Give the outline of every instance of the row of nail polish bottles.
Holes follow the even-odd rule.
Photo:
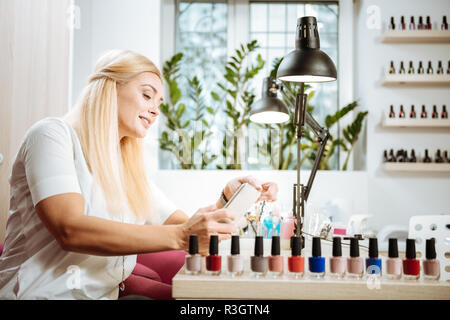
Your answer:
[[[400,65],[399,67],[398,74],[407,74],[411,75],[416,73],[413,65],[413,61],[409,61],[409,66],[407,70],[405,69],[403,61],[400,61]],[[447,70],[445,73],[441,60],[439,60],[437,65],[436,74],[441,75],[446,74],[444,73],[450,74],[450,59],[448,62]],[[430,74],[428,75],[434,74],[434,70],[432,66],[432,61],[428,61],[428,65],[426,70],[426,74]],[[422,64],[422,61],[419,61],[418,65],[417,74],[425,74],[425,70]],[[390,60],[390,65],[388,71],[389,74],[395,74],[396,70],[394,66],[394,62]]]
[[[432,119],[448,119],[448,113],[445,105],[442,106],[442,109],[440,114],[438,113],[436,105],[433,105],[431,116]],[[427,113],[425,105],[422,105],[422,108],[420,114],[420,119],[424,119],[428,118],[428,113]],[[411,105],[411,108],[409,114],[409,118],[413,119],[417,117],[414,105]],[[400,105],[400,109],[398,114],[398,118],[406,118],[406,114],[404,110],[403,105]],[[389,118],[395,118],[396,116],[393,105],[390,105],[390,109],[388,115]]]
[[[410,16],[410,22],[408,26],[409,31],[410,30],[432,30],[432,25],[431,21],[430,16],[426,16],[426,20],[424,23],[422,16],[419,16],[418,21],[417,28],[414,20],[414,16]],[[397,30],[405,30],[407,29],[404,16],[401,16],[399,25],[397,28]],[[445,14],[442,19],[441,28],[441,30],[448,30],[448,25],[447,20]],[[394,19],[394,17],[391,17],[389,27],[388,25],[389,30],[396,30],[396,27]]]

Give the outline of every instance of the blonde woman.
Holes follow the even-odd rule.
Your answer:
[[[252,177],[235,178],[223,188],[223,195],[215,204],[200,209],[190,217],[175,207],[147,176],[143,153],[143,138],[158,116],[163,94],[163,86],[160,71],[146,57],[129,51],[110,51],[100,58],[76,106],[63,118],[49,118],[39,121],[29,129],[15,158],[10,179],[11,190],[10,207],[4,250],[0,260],[0,299],[118,299],[119,288],[124,289],[124,283],[135,267],[137,254],[187,249],[189,234],[198,234],[201,253],[206,254],[210,235],[218,233],[221,240],[228,239],[235,229],[232,223],[218,223],[223,218],[235,219],[233,213],[223,208],[223,197],[228,200],[243,182],[248,182],[261,191],[261,199],[276,200],[277,186],[273,183],[263,183]],[[177,270],[182,266],[182,260],[177,259]],[[149,297],[162,297],[148,292]]]

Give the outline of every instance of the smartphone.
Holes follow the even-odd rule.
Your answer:
[[[243,183],[239,188],[233,195],[230,200],[226,203],[224,207],[233,211],[236,215],[236,221],[243,217],[247,211],[256,201],[260,197],[260,192],[254,187],[247,183]],[[228,223],[232,221],[228,219],[223,219],[219,222]]]

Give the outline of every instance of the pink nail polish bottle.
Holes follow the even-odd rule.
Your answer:
[[[189,240],[189,253],[185,258],[185,270],[186,274],[196,275],[201,273],[202,263],[202,257],[198,252],[198,239],[197,235],[190,235]]]
[[[439,280],[440,276],[440,263],[438,259],[436,259],[435,243],[435,239],[431,238],[426,240],[426,258],[422,263],[423,265],[424,279],[429,280]]]
[[[281,275],[283,272],[283,258],[280,254],[280,237],[278,236],[272,236],[271,256],[268,257],[269,275],[273,277],[277,277]]]
[[[346,260],[343,256],[342,258],[342,253],[341,238],[339,237],[334,237],[333,240],[333,255],[330,259],[329,261],[330,265],[330,275],[333,277],[337,278],[341,278],[345,276],[346,268]]]
[[[347,276],[351,278],[362,278],[362,277],[364,273],[364,263],[363,258],[359,256],[359,246],[358,239],[354,238],[350,238],[350,257],[347,258]]]
[[[385,273],[386,278],[394,280],[396,279],[400,279],[402,274],[402,261],[399,257],[398,252],[398,243],[396,238],[390,238],[389,241],[388,254],[388,258],[386,261],[386,275]]]
[[[231,255],[229,255],[227,260],[228,266],[228,271],[231,276],[240,276],[243,272],[244,265],[243,256],[240,255],[240,250],[239,235],[233,235],[232,237],[231,248]]]

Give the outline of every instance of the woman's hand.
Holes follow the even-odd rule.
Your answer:
[[[222,208],[223,209],[218,209],[214,204],[200,209],[187,221],[181,225],[182,233],[182,249],[188,251],[189,241],[189,236],[195,233],[198,237],[199,253],[203,255],[208,255],[210,236],[214,234],[219,234],[219,241],[226,239],[230,239],[232,233],[236,233],[238,229],[234,224],[219,222],[226,219],[235,220],[235,215],[231,210]]]
[[[257,201],[263,201],[261,200],[272,201],[277,201],[278,188],[277,184],[273,182],[266,182],[264,183],[258,179],[252,176],[247,176],[245,177],[239,177],[232,180],[228,182],[224,189],[224,193],[227,200],[230,200],[233,195],[239,188],[243,183],[248,183],[254,187],[259,191],[261,191],[261,194]],[[218,201],[217,205],[219,208],[220,201]]]

